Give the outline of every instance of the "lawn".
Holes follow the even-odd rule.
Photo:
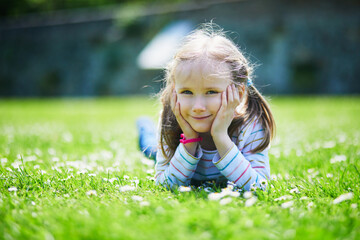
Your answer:
[[[241,192],[240,196],[228,189],[220,200],[212,200],[212,191],[222,191],[214,188],[193,189],[189,192],[169,191],[153,183],[154,163],[144,158],[137,148],[136,118],[142,115],[151,116],[155,121],[160,108],[156,100],[143,97],[109,98],[0,100],[0,239],[197,239],[360,239],[360,97],[322,97],[308,96],[304,97],[273,97],[270,101],[277,124],[277,135],[270,152],[271,173],[272,178],[266,191]]]

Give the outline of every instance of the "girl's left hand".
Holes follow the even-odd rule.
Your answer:
[[[221,105],[214,120],[212,124],[211,130],[211,134],[213,138],[215,138],[219,136],[224,136],[228,134],[227,131],[233,119],[234,119],[236,107],[240,104],[240,97],[238,88],[233,84],[232,84],[227,87],[226,91],[222,92],[222,100]]]

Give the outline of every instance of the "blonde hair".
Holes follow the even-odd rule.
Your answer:
[[[256,116],[259,123],[265,128],[264,135],[264,139],[260,145],[251,151],[254,153],[260,152],[266,148],[270,143],[275,133],[275,122],[268,103],[255,87],[251,84],[247,84],[248,79],[252,78],[253,68],[251,65],[233,42],[225,36],[225,32],[216,25],[212,23],[208,23],[203,25],[185,38],[181,46],[172,60],[170,61],[165,70],[165,86],[160,93],[160,98],[163,108],[161,114],[160,148],[164,155],[168,161],[172,158],[179,143],[180,135],[182,131],[171,108],[170,103],[171,97],[175,84],[175,77],[177,69],[182,63],[199,61],[206,64],[215,62],[219,63],[218,66],[225,64],[230,72],[232,82],[239,87],[246,89],[244,95],[242,103],[245,109],[237,114],[228,129],[229,135],[233,134],[237,129]],[[228,73],[220,72],[218,74],[230,74]]]

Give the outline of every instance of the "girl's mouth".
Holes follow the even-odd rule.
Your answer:
[[[196,120],[202,120],[207,118],[211,116],[210,115],[208,116],[198,117],[192,116],[192,118],[194,118]]]

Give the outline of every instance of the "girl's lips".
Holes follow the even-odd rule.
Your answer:
[[[202,120],[207,118],[211,116],[209,115],[210,116],[198,117],[193,116],[191,117],[197,120]]]

